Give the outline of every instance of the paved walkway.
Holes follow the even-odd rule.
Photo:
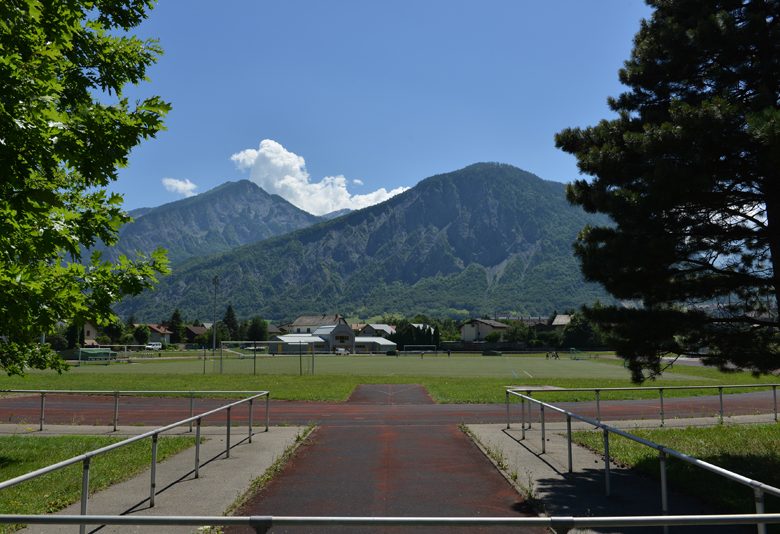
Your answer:
[[[157,470],[157,490],[154,509],[149,507],[150,478],[149,471],[90,496],[88,507],[88,514],[123,515],[222,515],[249,487],[252,481],[266,471],[288,446],[292,446],[303,427],[271,427],[268,432],[259,431],[254,434],[252,444],[245,442],[231,448],[230,458],[225,458],[225,429],[217,427],[203,427],[202,434],[205,440],[201,447],[201,466],[198,479],[194,478],[194,448],[187,449],[161,463]],[[154,427],[120,427],[114,433],[112,427],[52,426],[46,434],[90,434],[126,437],[152,431]],[[191,533],[192,527],[116,527],[100,527],[91,531],[105,533]],[[79,527],[35,525],[21,531],[27,533],[44,533],[79,532]],[[23,433],[43,434],[26,427],[14,428],[10,425],[1,425],[0,434]],[[79,515],[80,502],[63,509],[60,513]],[[238,429],[232,429],[231,444],[247,436]],[[184,428],[170,434],[189,435]],[[95,469],[99,469],[100,457],[94,460]]]
[[[524,515],[523,499],[465,434],[454,423],[434,424],[398,424],[356,419],[353,424],[325,422],[288,467],[273,480],[269,486],[238,511],[236,515],[407,516],[492,516],[515,517]],[[419,385],[366,385],[358,387],[347,404],[393,406],[399,409],[425,405],[434,406],[426,391]],[[271,532],[409,532],[482,532],[472,527],[435,529],[345,527],[322,528],[275,528]],[[545,532],[541,529],[493,528],[484,532]],[[227,532],[252,532],[236,528]]]

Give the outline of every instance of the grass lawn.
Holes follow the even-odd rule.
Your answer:
[[[0,480],[7,480],[26,473],[119,441],[119,438],[91,436],[61,436],[55,437],[33,436],[2,436],[0,440]],[[29,514],[53,513],[80,499],[82,465],[76,464],[4,490],[0,494],[0,513]],[[92,493],[129,478],[148,468],[151,461],[151,446],[149,440],[143,440],[93,458],[90,467],[90,492]],[[195,444],[193,437],[161,437],[158,446],[158,462]],[[0,525],[0,533],[14,528]]]
[[[550,385],[567,388],[632,387],[627,370],[613,359],[571,360],[563,353],[560,360],[546,360],[543,354],[494,356],[462,355],[449,357],[445,355],[405,356],[397,357],[356,355],[350,356],[317,355],[314,362],[315,374],[311,375],[311,357],[284,356],[237,359],[226,359],[222,362],[223,374],[219,374],[220,360],[207,360],[205,375],[203,360],[173,360],[155,359],[133,364],[89,365],[73,368],[61,375],[48,371],[31,371],[24,377],[0,377],[0,389],[193,390],[270,390],[274,399],[344,402],[358,384],[383,383],[415,383],[425,385],[435,400],[442,403],[492,403],[504,401],[504,388],[509,385],[531,386]],[[749,373],[722,373],[714,369],[677,365],[660,380],[646,382],[644,391],[602,393],[602,399],[657,398],[657,386],[692,385],[749,384],[777,381],[776,377],[753,378]],[[571,393],[549,392],[539,397],[551,402],[560,401],[593,400],[593,394],[588,392]],[[715,394],[717,390],[667,391],[666,397]],[[256,362],[258,375],[252,374]],[[745,390],[726,390],[727,394]],[[302,363],[304,375],[298,376]]]
[[[634,434],[745,476],[776,487],[780,487],[780,425],[770,424],[751,426],[744,425],[732,426],[726,425],[704,428],[633,430]],[[669,487],[697,496],[728,513],[754,513],[755,509],[752,489],[671,457],[667,460],[667,468]],[[624,465],[655,478],[659,478],[658,454],[655,450],[618,436],[610,436],[610,454],[616,463]],[[574,432],[574,441],[603,455],[603,439],[601,431]],[[780,511],[780,498],[765,496],[767,513]]]

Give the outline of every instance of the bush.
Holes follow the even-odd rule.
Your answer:
[[[496,331],[490,333],[486,335],[484,339],[486,342],[493,343],[499,342],[501,339],[501,333]]]

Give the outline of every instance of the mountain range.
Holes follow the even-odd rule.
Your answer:
[[[296,207],[278,195],[271,195],[251,181],[244,180],[236,182],[228,182],[201,194],[173,202],[154,208],[141,208],[128,212],[135,219],[120,229],[118,242],[114,247],[99,246],[105,257],[114,260],[121,254],[134,256],[136,251],[148,253],[160,246],[165,248],[173,266],[189,258],[226,251],[238,246],[259,241],[311,225],[326,219],[315,216]]]
[[[219,315],[231,303],[239,316],[259,315],[280,320],[301,314],[334,312],[364,317],[390,312],[461,317],[505,312],[538,315],[574,308],[597,299],[610,299],[600,287],[583,281],[571,244],[585,224],[605,224],[607,219],[588,214],[566,202],[564,184],[547,181],[510,165],[483,163],[424,179],[414,187],[382,203],[262,241],[239,246],[217,254],[194,256],[182,263],[152,291],[125,300],[117,308],[118,313],[146,320],[159,320],[178,307],[186,317],[206,320],[214,311],[214,277],[218,276],[217,307]],[[224,234],[229,234],[226,221],[219,221]]]

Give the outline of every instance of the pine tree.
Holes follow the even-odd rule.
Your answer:
[[[556,138],[557,146],[577,157],[580,171],[593,177],[592,181],[578,180],[568,187],[568,199],[588,211],[609,214],[614,225],[584,229],[574,246],[586,279],[599,282],[618,299],[635,303],[633,307],[606,306],[585,311],[588,318],[595,320],[628,363],[635,381],[660,372],[663,354],[706,354],[705,363],[722,366],[733,364],[761,373],[780,367],[778,321],[780,230],[777,226],[780,215],[780,60],[780,1],[704,0],[681,2],[649,0],[655,10],[650,19],[642,22],[631,57],[620,72],[620,81],[630,89],[608,103],[618,117],[588,128],[563,130]]]
[[[236,317],[232,304],[229,304],[226,311],[224,316],[222,322],[228,331],[230,340],[235,340],[238,338],[239,328],[239,323]]]
[[[185,326],[179,309],[177,307],[172,314],[168,322],[168,327],[171,332],[171,343],[182,343],[185,337]]]

